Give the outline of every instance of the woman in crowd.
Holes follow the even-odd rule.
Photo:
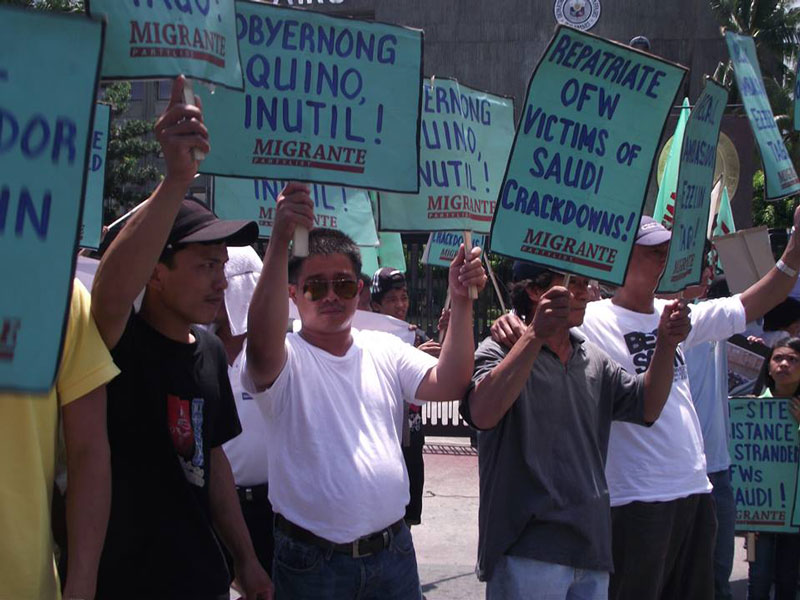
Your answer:
[[[768,600],[773,583],[775,588],[774,600],[794,600],[796,596],[800,558],[800,533],[759,533],[756,540],[755,559],[749,566],[748,600]],[[789,410],[796,421],[800,422],[800,338],[787,337],[775,344],[765,362],[760,380],[765,384],[761,398],[781,397],[790,398]]]

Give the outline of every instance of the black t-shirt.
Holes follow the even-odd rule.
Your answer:
[[[224,347],[216,337],[197,327],[192,330],[196,341],[191,344],[176,342],[163,336],[134,314],[112,355],[122,373],[108,385],[108,428],[112,467],[112,509],[99,573],[97,598],[170,598],[215,598],[228,593],[230,578],[222,550],[212,528],[209,500],[210,450],[233,438],[241,431],[229,382]]]

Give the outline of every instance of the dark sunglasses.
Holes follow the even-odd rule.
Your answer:
[[[340,298],[344,300],[349,300],[354,298],[358,293],[358,281],[349,279],[337,279],[335,280],[309,280],[304,283],[303,287],[303,291],[305,298],[311,301],[318,301],[328,295],[329,286],[332,286],[334,293]]]

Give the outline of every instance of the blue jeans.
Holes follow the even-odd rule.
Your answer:
[[[732,594],[729,581],[732,570],[734,555],[734,545],[736,510],[729,469],[707,474],[713,486],[712,496],[714,500],[718,525],[714,555],[714,572],[715,600],[732,600]]]
[[[609,572],[578,569],[568,566],[515,556],[504,555],[498,560],[491,578],[487,583],[485,600],[608,600]]]
[[[794,600],[797,592],[798,566],[800,559],[800,534],[775,534],[761,532],[757,534],[755,553],[755,561],[749,564],[747,600],[769,600],[771,587],[775,587],[775,600]]]
[[[403,525],[401,531],[392,536],[388,547],[374,555],[358,558],[295,540],[276,528],[274,533],[275,539],[273,573],[276,600],[418,600],[422,597],[413,542],[408,527]]]

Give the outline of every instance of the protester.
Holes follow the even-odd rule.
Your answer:
[[[94,281],[92,309],[100,332],[122,372],[108,388],[108,426],[112,466],[112,507],[98,581],[98,598],[121,599],[162,598],[227,599],[231,579],[217,535],[232,556],[237,579],[248,600],[272,597],[270,580],[258,562],[243,519],[230,467],[221,445],[238,434],[240,428],[227,375],[225,351],[220,341],[195,323],[210,323],[221,306],[226,285],[223,266],[227,258],[226,245],[245,245],[256,241],[258,229],[256,223],[221,221],[196,200],[182,200],[198,169],[191,150],[210,151],[201,108],[181,103],[184,81],[183,76],[174,81],[169,105],[154,126],[166,163],[165,179],[133,215],[105,252]],[[146,289],[139,314],[132,312],[133,302],[142,288]]]
[[[89,293],[76,278],[72,286],[66,333],[58,373],[54,385],[47,394],[0,393],[0,451],[4,459],[0,464],[0,532],[0,598],[17,599],[57,600],[60,589],[55,567],[51,531],[51,501],[54,482],[59,421],[62,425],[66,448],[69,489],[66,499],[69,561],[63,597],[67,600],[94,599],[98,565],[109,514],[111,485],[109,450],[105,422],[106,398],[105,384],[118,373],[91,317]]]
[[[658,422],[649,431],[616,422],[612,428],[606,472],[611,493],[613,550],[615,571],[610,586],[610,598],[711,598],[714,593],[713,556],[716,526],[710,483],[707,476],[701,429],[691,398],[683,350],[679,348],[675,355],[676,371],[671,394]],[[657,335],[658,314],[666,301],[653,299],[668,254],[670,233],[649,217],[642,217],[625,282],[612,299],[590,304],[587,310],[583,331],[629,371],[642,372],[649,363]],[[692,330],[683,346],[688,347],[707,341],[721,341],[744,330],[746,322],[756,319],[784,299],[794,285],[800,260],[800,246],[793,235],[781,261],[762,279],[740,295],[703,302],[692,307]]]
[[[671,394],[656,425],[648,429],[622,423],[612,423],[606,472],[612,507],[612,547],[614,567],[609,594],[611,598],[710,598],[714,595],[713,558],[716,523],[702,443],[702,433],[691,399],[683,348],[711,340],[723,340],[745,329],[745,323],[758,318],[785,298],[795,283],[800,262],[800,246],[794,233],[777,267],[739,296],[704,302],[691,308],[692,331],[675,353],[676,368]],[[620,287],[613,298],[588,304],[582,332],[630,372],[645,372],[657,341],[657,329],[661,311],[668,301],[655,299],[654,293],[667,259],[670,233],[649,217],[642,217],[624,286]],[[493,335],[507,344],[513,343],[524,328],[508,315],[493,327]],[[800,209],[795,214],[795,221],[800,223]]]
[[[515,262],[511,297],[515,312],[528,325],[510,352],[488,337],[477,349],[473,387],[461,404],[461,413],[469,424],[481,430],[478,436],[480,480],[479,542],[479,577],[487,581],[487,600],[581,598],[586,600],[607,598],[609,574],[612,568],[610,507],[604,467],[612,419],[645,425],[657,420],[672,383],[674,350],[689,331],[688,309],[678,301],[664,307],[659,324],[659,337],[650,368],[641,376],[630,375],[593,344],[569,328],[581,325],[589,296],[589,280],[574,275],[565,289],[564,275],[529,263]]]
[[[453,303],[450,331],[438,361],[387,333],[350,329],[360,292],[361,255],[352,240],[339,231],[315,230],[309,234],[309,257],[289,257],[289,244],[296,227],[313,227],[313,204],[306,185],[290,183],[278,198],[272,238],[249,313],[246,356],[241,368],[243,388],[254,394],[267,423],[270,499],[276,514],[274,580],[277,598],[357,598],[387,600],[421,598],[413,541],[403,518],[409,498],[409,483],[400,448],[403,400],[448,401],[464,395],[473,367],[472,308],[467,286],[482,289],[486,281],[477,248],[466,254],[462,248],[451,265],[449,281]],[[299,311],[302,327],[298,334],[286,334],[287,292]]]
[[[800,560],[800,533],[771,533],[759,532],[756,539],[755,552],[755,560],[749,563],[747,600],[769,600],[771,590],[774,586],[774,600],[796,600]],[[766,359],[762,371],[766,386],[760,398],[780,397],[789,399],[789,410],[796,422],[800,422],[800,337],[786,337],[775,345]]]
[[[251,246],[239,247],[230,247],[224,269],[227,282],[223,305],[218,312],[214,325],[215,332],[222,342],[226,352],[229,378],[243,432],[222,446],[230,463],[243,515],[259,562],[268,574],[272,571],[274,541],[273,536],[273,511],[268,499],[267,436],[258,406],[253,401],[252,396],[241,388],[239,371],[247,329],[247,315],[251,298],[256,286],[262,266],[261,260]]]
[[[405,402],[402,441],[403,455],[410,482],[410,502],[406,508],[405,521],[409,526],[421,524],[422,498],[425,478],[423,452],[425,438],[422,428],[422,413],[420,405]],[[371,282],[371,302],[374,312],[391,316],[403,321],[407,319],[409,304],[409,299],[405,275],[400,271],[387,266],[376,270]],[[415,336],[414,346],[432,356],[438,357],[441,350],[440,343],[428,339],[424,332],[418,327],[414,329]]]
[[[728,364],[726,340],[710,340],[684,349],[692,402],[696,411],[702,434],[707,476],[712,485],[712,493],[717,521],[717,529],[713,552],[714,574],[714,596],[716,600],[732,600],[730,577],[733,565],[736,510],[730,474],[729,434],[730,426],[728,403]],[[724,278],[720,276],[709,282],[713,269],[710,265],[703,272],[700,285],[689,288],[683,297],[701,301],[705,299],[725,298],[731,296]]]

